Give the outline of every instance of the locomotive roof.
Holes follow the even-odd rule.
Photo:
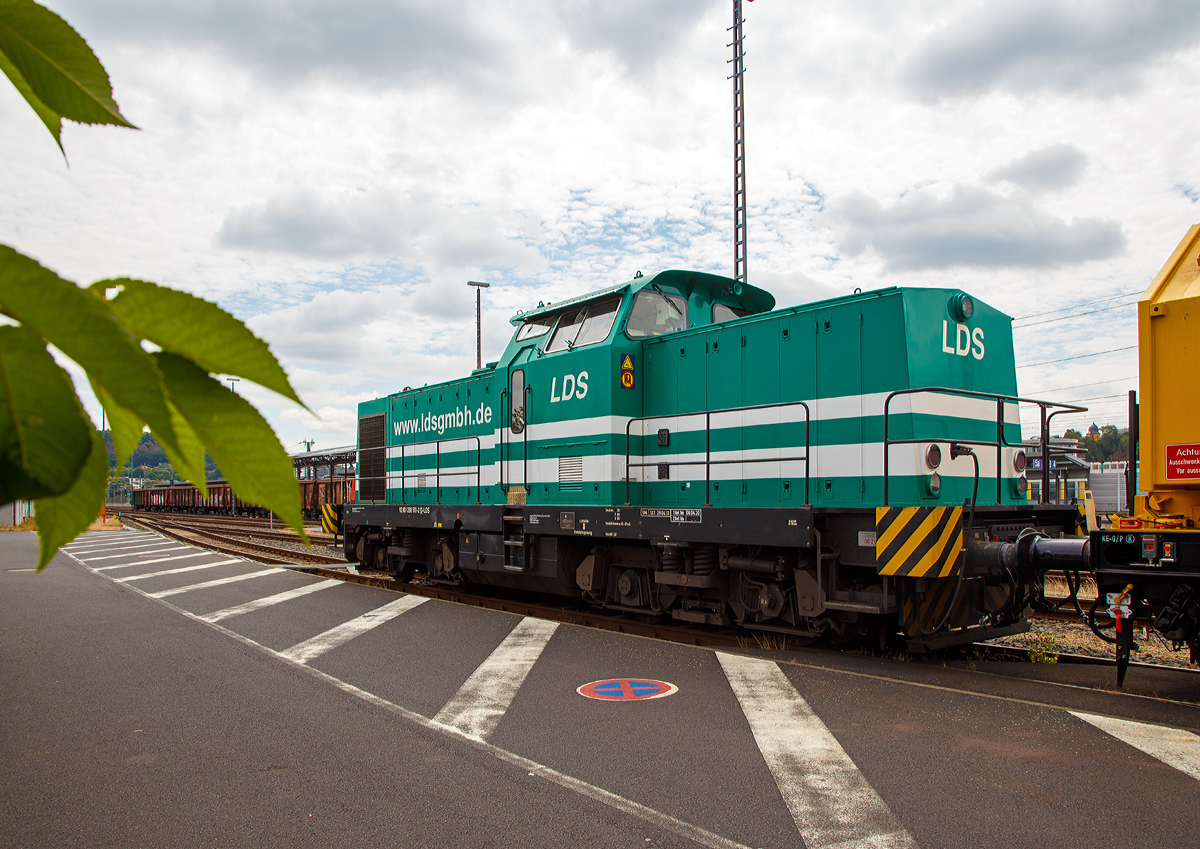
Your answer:
[[[753,313],[768,312],[775,306],[775,299],[769,292],[746,283],[741,283],[732,279],[702,272],[682,270],[669,270],[647,277],[638,277],[629,281],[551,304],[544,304],[525,312],[520,312],[509,320],[512,325],[519,325],[533,317],[554,313],[572,306],[631,290],[635,292],[653,285],[667,285],[680,290],[687,296],[702,294],[705,300],[715,300],[721,293],[735,298]]]

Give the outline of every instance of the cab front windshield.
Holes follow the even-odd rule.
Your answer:
[[[516,335],[516,341],[520,342],[525,340],[539,337],[547,333],[553,325],[553,317],[548,316],[531,319],[523,323]]]
[[[629,338],[646,338],[674,332],[688,327],[687,314],[687,302],[683,297],[652,288],[648,288],[638,292],[625,328]]]
[[[619,298],[591,304],[563,313],[558,322],[557,329],[544,350],[549,353],[596,343],[606,339],[613,325],[620,302]]]

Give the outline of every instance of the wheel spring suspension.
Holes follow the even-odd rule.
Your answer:
[[[417,534],[415,530],[411,529],[405,529],[402,537],[401,546],[406,549],[413,549],[417,544]]]
[[[668,572],[682,572],[684,565],[684,557],[682,552],[678,547],[672,546],[665,546],[662,550],[662,558],[663,571]]]
[[[717,551],[715,546],[707,545],[709,546],[700,546],[695,549],[693,557],[693,573],[699,575],[709,575],[717,568],[718,562],[718,558]]]

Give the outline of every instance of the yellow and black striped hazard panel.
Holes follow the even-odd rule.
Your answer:
[[[960,569],[960,554],[963,548],[962,507],[886,507],[876,507],[876,559],[877,571],[880,575],[935,578],[957,575]]]
[[[339,506],[327,503],[322,505],[322,527],[325,532],[331,534],[337,534],[341,533],[341,520]]]

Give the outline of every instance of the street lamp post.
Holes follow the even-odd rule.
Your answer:
[[[484,288],[489,288],[490,284],[484,282],[468,281],[467,285],[476,288],[477,300],[476,322],[477,326],[477,369],[482,368],[481,349],[481,290]]]

